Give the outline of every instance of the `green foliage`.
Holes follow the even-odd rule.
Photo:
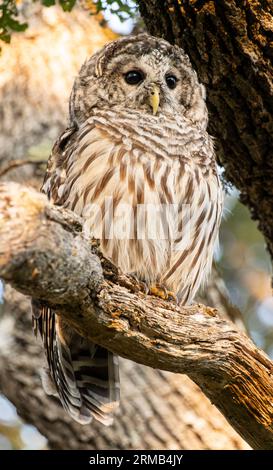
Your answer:
[[[96,7],[97,13],[102,11],[102,12],[106,10],[110,11],[110,13],[117,15],[120,20],[122,22],[134,16],[136,12],[136,5],[135,1],[129,0],[94,0],[94,3]]]
[[[75,6],[76,0],[60,0],[60,4],[63,10],[66,11],[70,12],[73,8]]]
[[[19,6],[17,6],[16,0],[0,0],[0,40],[10,43],[12,32],[20,32],[25,31],[28,26],[28,24],[19,20]],[[94,0],[94,2],[96,13],[103,12],[107,10],[116,15],[122,22],[134,16],[136,11],[136,4],[134,0]],[[47,8],[56,4],[60,5],[65,12],[70,12],[76,4],[77,0],[32,0],[35,1],[41,1],[39,2]]]
[[[49,7],[58,3],[62,8],[64,11],[68,11],[69,12],[72,10],[76,3],[76,0],[59,0],[59,2],[54,0],[41,0],[41,2],[44,6]]]
[[[14,0],[2,0],[0,7],[0,40],[4,41],[9,43],[11,38],[11,32],[15,31],[18,32],[24,31],[28,27],[27,23],[22,23],[18,20],[17,15],[18,17],[18,11]]]

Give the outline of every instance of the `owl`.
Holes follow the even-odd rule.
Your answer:
[[[205,100],[205,91],[183,50],[159,38],[142,34],[123,38],[110,43],[84,63],[74,84],[70,99],[68,127],[55,143],[50,157],[42,190],[54,204],[70,209],[82,217],[86,234],[99,240],[102,253],[111,260],[125,273],[132,274],[142,281],[153,295],[168,296],[171,291],[182,305],[192,302],[199,287],[206,278],[210,270],[222,212],[222,191],[216,166],[213,142],[207,131],[208,116]],[[48,367],[43,373],[42,381],[46,392],[59,396],[62,405],[75,420],[83,424],[88,423],[94,418],[107,425],[111,424],[119,399],[118,358],[111,352],[81,337],[71,329],[57,312],[40,303],[33,302],[34,331],[39,331],[43,341]]]

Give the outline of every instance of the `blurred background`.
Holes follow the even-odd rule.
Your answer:
[[[136,11],[134,17],[122,22],[113,12],[115,3],[102,13],[94,16],[93,2],[83,2],[83,8],[74,10],[70,13],[64,13],[60,7],[41,8],[38,4],[32,5],[32,2],[21,2],[19,6],[23,18],[30,24],[26,32],[13,35],[11,44],[3,45],[0,60],[0,164],[4,164],[7,158],[20,159],[30,159],[37,164],[17,168],[2,177],[5,179],[20,178],[26,185],[41,179],[46,166],[36,162],[46,161],[53,143],[58,134],[64,127],[69,93],[75,76],[84,60],[107,42],[112,40],[120,34],[128,34],[135,28],[141,28]],[[238,192],[233,188],[229,188],[226,195],[225,206],[225,216],[221,227],[219,248],[215,256],[218,270],[225,282],[231,302],[241,310],[247,331],[257,346],[265,350],[269,356],[273,358],[273,301],[271,287],[271,265],[264,241],[248,211],[239,201]],[[15,408],[5,397],[0,395],[0,449],[42,449],[46,447],[46,439],[32,426],[24,424],[18,416]],[[0,348],[4,347],[6,339],[0,330]]]

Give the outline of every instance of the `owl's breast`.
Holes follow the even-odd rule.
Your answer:
[[[127,136],[112,138],[105,131],[94,126],[90,131],[79,136],[79,141],[68,159],[66,166],[66,176],[58,189],[59,199],[64,206],[74,211],[83,217],[85,221],[85,231],[100,240],[103,252],[122,268],[124,272],[138,272],[143,277],[150,279],[156,278],[166,264],[171,249],[170,232],[173,228],[172,213],[167,209],[176,202],[175,180],[178,169],[178,160],[165,158],[154,149],[146,148]]]
[[[107,124],[97,118],[92,121],[88,121],[79,132],[79,136],[66,161],[65,176],[58,189],[58,196],[62,204],[85,218],[85,231],[100,240],[103,253],[110,258],[125,272],[135,272],[149,282],[157,279],[170,268],[170,262],[183,216],[182,206],[190,206],[198,220],[194,207],[198,200],[203,208],[202,198],[207,198],[207,169],[204,173],[199,155],[195,160],[190,156],[195,154],[191,148],[192,144],[185,131],[184,138],[177,136],[170,138],[175,133],[175,129],[168,130],[169,145],[162,141],[166,129],[153,133],[143,130],[141,126],[135,125],[134,132],[131,123],[123,122]],[[190,248],[183,247],[184,252]],[[207,168],[204,162],[203,167]]]

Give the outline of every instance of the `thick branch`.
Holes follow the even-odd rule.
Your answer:
[[[43,365],[44,354],[41,350],[41,343],[37,341],[32,332],[30,315],[25,314],[31,309],[29,300],[6,284],[5,293],[5,304],[1,307],[0,326],[0,391],[11,400],[24,420],[38,428],[48,439],[48,446],[52,449],[193,449],[235,450],[249,448],[244,442],[203,394],[201,390],[187,376],[165,372],[140,365],[124,359],[120,359],[121,397],[121,406],[112,426],[106,427],[94,421],[91,426],[83,426],[73,421],[54,397],[46,395],[41,389],[41,382],[39,372]]]
[[[263,352],[259,351],[248,338],[230,323],[220,318],[216,310],[200,305],[183,308],[142,293],[137,282],[121,273],[107,260],[101,256],[95,243],[91,251],[90,244],[80,233],[80,220],[73,214],[50,205],[42,195],[15,184],[3,184],[0,188],[0,211],[1,215],[0,234],[0,276],[22,292],[45,302],[66,318],[79,333],[117,353],[122,356],[152,367],[186,374],[190,376],[253,448],[273,449],[273,393],[272,364]]]

